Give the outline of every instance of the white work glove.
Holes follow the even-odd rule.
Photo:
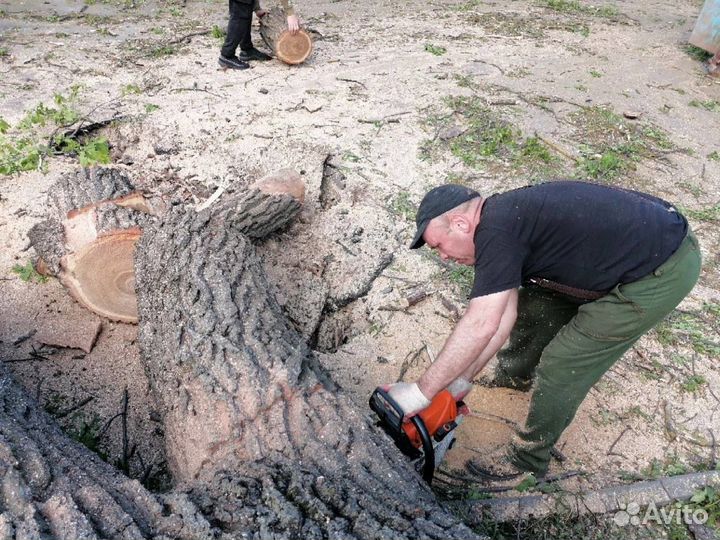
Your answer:
[[[431,401],[423,394],[416,383],[410,383],[400,382],[382,387],[400,407],[404,414],[403,420],[406,421],[430,405]]]
[[[473,386],[471,382],[466,379],[462,377],[459,377],[447,386],[447,389],[456,401],[460,401],[472,390]]]

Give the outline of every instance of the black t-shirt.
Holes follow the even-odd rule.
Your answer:
[[[475,232],[475,277],[471,298],[519,287],[532,278],[543,278],[572,287],[594,291],[610,291],[616,284],[633,282],[655,270],[676,251],[687,232],[687,220],[668,203],[656,197],[633,191],[574,181],[558,181],[518,189],[489,197],[484,203],[479,224]]]

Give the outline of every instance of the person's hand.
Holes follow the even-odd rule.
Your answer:
[[[458,378],[448,385],[447,389],[456,401],[460,401],[472,390],[473,386],[471,382],[466,379],[462,377],[458,377]]]
[[[384,386],[383,388],[400,407],[404,414],[403,421],[407,421],[412,417],[430,405],[431,401],[423,394],[416,383],[409,383],[402,382]]]
[[[263,9],[259,9],[255,11],[256,16],[259,18],[260,18],[264,17],[267,13],[267,11]]]
[[[289,31],[293,34],[295,34],[299,31],[300,25],[299,20],[297,16],[293,14],[294,15],[288,15],[287,18],[287,23]]]

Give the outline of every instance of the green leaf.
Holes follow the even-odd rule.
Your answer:
[[[20,279],[25,282],[29,282],[33,281],[37,283],[43,283],[47,282],[48,278],[38,273],[31,262],[29,260],[25,266],[17,264],[13,266],[12,271],[19,276]]]
[[[706,489],[701,489],[699,490],[698,490],[691,496],[690,501],[694,503],[703,503],[707,498],[708,494]]]
[[[110,162],[109,144],[106,138],[97,138],[91,140],[82,147],[78,153],[80,164],[85,167],[97,164],[106,164]]]
[[[537,480],[533,474],[528,474],[514,489],[519,492],[525,492],[531,490],[537,486]]]

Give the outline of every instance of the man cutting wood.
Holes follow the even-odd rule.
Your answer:
[[[248,62],[254,60],[263,61],[270,60],[271,56],[255,48],[251,39],[251,25],[253,12],[260,18],[264,16],[266,12],[260,6],[259,0],[229,0],[229,10],[230,14],[226,37],[222,47],[219,62],[222,67],[232,69],[246,69],[250,67]],[[288,30],[292,33],[297,33],[299,29],[299,20],[288,0],[280,0],[287,19]],[[241,50],[240,55],[235,54],[239,45]]]
[[[558,181],[513,190],[483,199],[478,192],[460,185],[442,185],[425,194],[416,216],[417,232],[409,248],[414,249],[426,244],[444,259],[475,267],[474,283],[467,308],[435,361],[416,382],[391,384],[388,390],[408,418],[425,409],[436,394],[447,387],[458,400],[471,391],[473,379],[497,352],[498,365],[490,384],[533,392],[525,425],[499,455],[485,455],[474,463],[488,480],[508,481],[530,471],[540,478],[547,472],[551,450],[593,385],[640,338],[678,305],[698,280],[701,264],[700,248],[685,218],[669,203],[648,194],[576,181]],[[509,345],[501,350],[509,336]]]

